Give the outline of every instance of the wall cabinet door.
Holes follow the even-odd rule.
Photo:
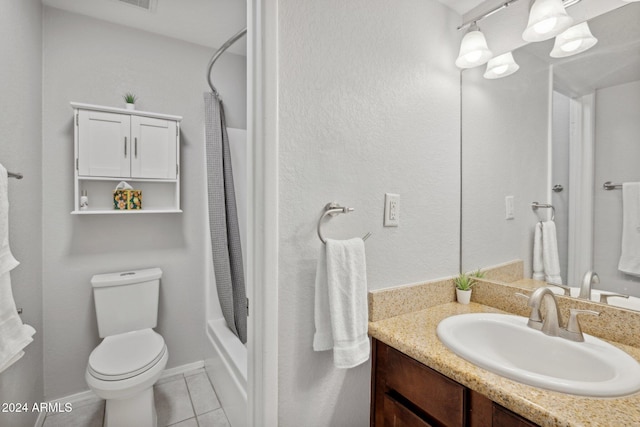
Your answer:
[[[132,143],[131,168],[131,177],[141,178],[175,179],[177,171],[177,125],[175,121],[165,120],[140,116],[131,116],[131,139]]]
[[[106,112],[79,110],[78,115],[78,174],[82,176],[111,177],[129,177],[131,172],[130,153],[130,128],[131,116]]]

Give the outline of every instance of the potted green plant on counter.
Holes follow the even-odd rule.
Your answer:
[[[472,273],[461,273],[453,280],[456,288],[456,293],[457,301],[462,304],[468,304],[470,301],[472,291],[472,287],[477,283],[477,279],[483,278],[486,274],[479,269]]]

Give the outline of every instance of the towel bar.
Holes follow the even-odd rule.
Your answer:
[[[622,184],[615,184],[610,181],[608,181],[603,184],[603,189],[606,190],[622,189]]]
[[[326,240],[322,234],[321,227],[323,219],[328,215],[333,216],[344,213],[348,213],[354,211],[354,208],[347,207],[343,207],[338,204],[334,202],[332,202],[325,205],[325,211],[318,221],[317,229],[317,233],[319,238],[323,244],[326,244]],[[362,240],[365,241],[370,237],[372,233],[368,232],[365,236],[363,236]]]
[[[536,202],[532,202],[532,205],[531,203],[532,210],[537,211],[538,208],[550,208],[552,211],[551,221],[554,221],[555,217],[555,209],[553,205],[549,204],[543,204]]]

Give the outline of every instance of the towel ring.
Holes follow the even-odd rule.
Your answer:
[[[343,207],[338,204],[334,202],[332,202],[325,205],[325,211],[318,221],[317,229],[317,233],[319,238],[323,244],[326,244],[326,239],[323,237],[321,227],[323,219],[328,215],[333,216],[344,213],[349,213],[355,210],[353,208],[347,207]],[[370,237],[372,233],[368,232],[362,239],[364,241]]]
[[[532,210],[537,211],[538,208],[549,208],[552,210],[551,221],[554,221],[555,217],[555,209],[553,205],[549,204],[543,204],[536,202],[534,202],[531,204]]]

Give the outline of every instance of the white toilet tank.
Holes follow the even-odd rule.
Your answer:
[[[154,328],[157,324],[157,320],[159,289],[159,282],[163,271],[157,267],[148,269],[97,275],[92,277],[91,282],[93,289],[99,335],[102,338],[113,335],[149,328]]]

